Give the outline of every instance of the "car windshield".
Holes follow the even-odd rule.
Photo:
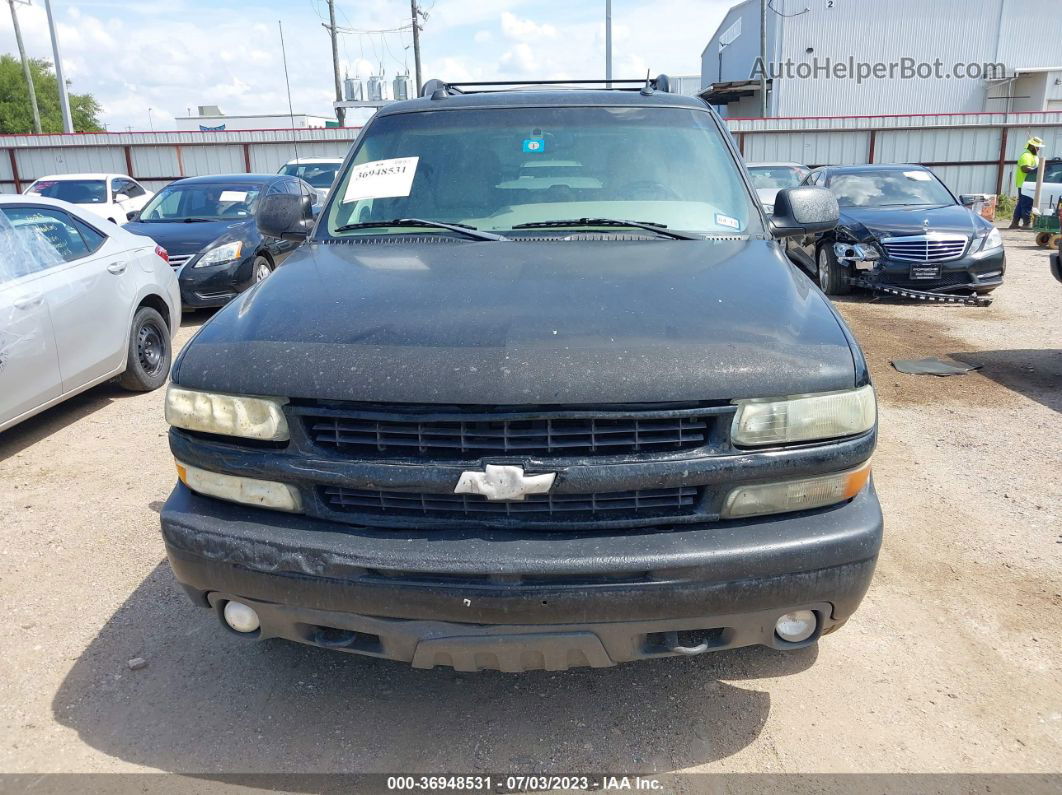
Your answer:
[[[1053,183],[1058,183],[1062,182],[1062,160],[1048,161],[1045,165],[1045,171],[1044,182]]]
[[[305,163],[301,164],[289,163],[280,170],[281,174],[299,178],[307,182],[314,188],[329,188],[334,181],[341,163]]]
[[[839,205],[843,207],[880,207],[923,206],[955,204],[955,199],[931,172],[922,169],[900,170],[866,171],[836,174],[831,177],[829,187],[836,197]]]
[[[28,193],[34,194],[78,204],[107,203],[106,181],[102,179],[85,179],[83,180],[40,180],[36,182],[29,188]]]
[[[592,107],[588,106],[479,109],[419,112],[383,116],[370,123],[352,161],[340,178],[319,230],[333,236],[381,234],[380,227],[342,229],[350,225],[409,218],[464,224],[486,231],[507,233],[522,225],[584,219],[634,220],[685,232],[732,235],[745,232],[758,216],[742,183],[732,155],[708,113],[691,109],[651,107]],[[415,228],[391,228],[388,233],[424,234]]]
[[[164,221],[179,221],[195,219],[218,220],[246,218],[253,215],[262,186],[255,184],[197,184],[183,185],[178,183],[168,186],[155,195],[142,211],[138,220],[147,222]]]
[[[809,172],[805,169],[792,166],[749,166],[748,169],[753,186],[758,189],[784,189],[798,186]]]

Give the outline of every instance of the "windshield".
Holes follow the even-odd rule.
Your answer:
[[[41,180],[34,183],[26,192],[77,204],[107,203],[106,181],[101,179],[87,179],[85,180]]]
[[[285,175],[292,176],[302,179],[315,188],[329,188],[334,181],[341,163],[286,164],[279,173]]]
[[[748,169],[753,186],[758,189],[784,189],[798,186],[809,172],[807,169],[788,166],[749,166]]]
[[[895,170],[869,171],[837,174],[832,177],[829,186],[841,207],[878,207],[946,205],[955,203],[954,198],[931,172],[920,169],[907,171]]]
[[[333,192],[322,229],[334,236],[381,234],[380,228],[339,229],[350,224],[412,218],[470,225],[484,231],[509,232],[519,225],[588,218],[635,220],[682,231],[730,235],[747,231],[751,218],[758,218],[732,156],[708,113],[689,109],[650,107],[538,107],[419,112],[380,117],[369,125],[355,155]],[[423,230],[397,228],[390,231],[423,234]]]
[[[180,221],[192,219],[219,220],[246,218],[253,215],[261,187],[255,184],[219,184],[170,185],[155,195],[142,211],[138,220],[147,222],[158,221]]]
[[[1062,182],[1062,160],[1048,161],[1045,165],[1045,171],[1044,182],[1053,183],[1057,183]]]

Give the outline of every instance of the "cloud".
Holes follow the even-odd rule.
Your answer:
[[[510,12],[506,11],[501,14],[501,29],[504,36],[517,41],[534,41],[545,38],[556,38],[558,34],[557,28],[551,24],[545,23],[540,24],[528,19],[518,17]]]

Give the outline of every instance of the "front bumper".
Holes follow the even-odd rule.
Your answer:
[[[194,259],[181,268],[179,279],[182,303],[185,308],[205,308],[222,306],[253,284],[253,256],[235,262],[198,268],[193,267]]]
[[[912,266],[920,266],[920,263],[887,259],[878,260],[870,278],[889,285],[927,291],[965,291],[987,292],[1001,285],[1006,266],[1004,251],[1001,247],[984,256],[967,256],[959,259],[941,262],[939,278],[912,278]]]
[[[432,530],[429,526],[414,532],[356,527],[245,507],[197,496],[179,483],[162,510],[162,530],[173,573],[196,603],[220,611],[231,598],[255,607],[262,624],[253,637],[282,637],[309,644],[411,663],[418,667],[451,666],[459,670],[597,667],[633,660],[758,644],[787,649],[805,645],[849,619],[869,586],[882,536],[882,516],[872,484],[850,502],[822,510],[749,520],[603,533]],[[817,632],[803,643],[786,643],[773,634],[776,618],[795,609],[811,609],[820,617]]]

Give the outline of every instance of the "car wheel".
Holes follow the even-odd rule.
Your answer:
[[[144,392],[156,389],[164,384],[169,374],[172,353],[169,330],[163,318],[158,311],[149,307],[141,307],[135,314],[132,325],[127,356],[126,371],[119,377],[119,384],[125,389]]]
[[[839,263],[832,250],[832,246],[828,244],[820,247],[817,254],[817,273],[819,286],[826,295],[843,295],[851,292],[851,286],[848,282],[849,269]]]
[[[268,277],[272,271],[272,267],[268,259],[262,256],[255,257],[253,265],[253,281],[256,283],[262,281]]]

